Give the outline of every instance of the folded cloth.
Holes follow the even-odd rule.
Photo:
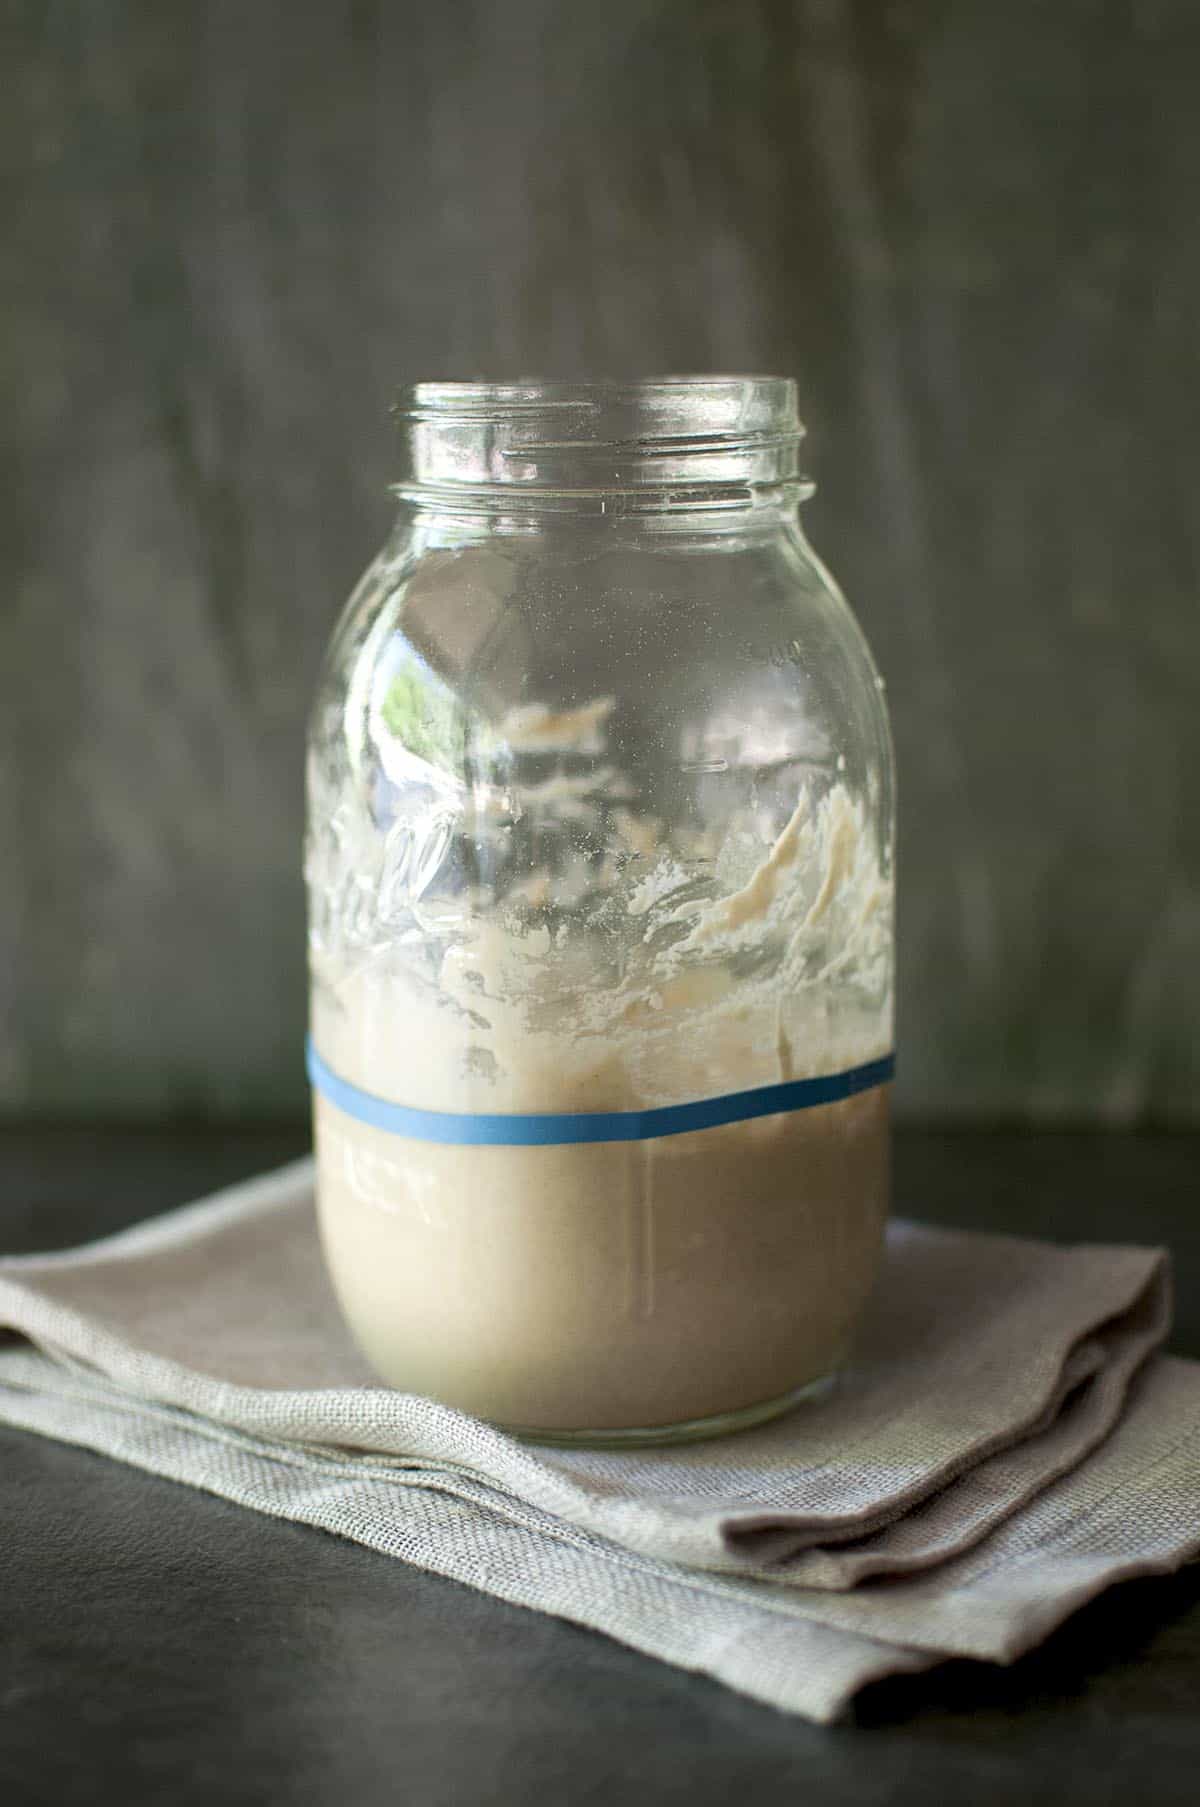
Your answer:
[[[0,1325],[16,1334],[0,1351],[0,1419],[99,1451],[269,1513],[316,1525],[522,1605],[564,1616],[785,1709],[827,1722],[870,1680],[959,1655],[1008,1662],[1112,1581],[1175,1567],[1200,1550],[1200,1365],[1155,1355],[1170,1323],[1169,1274],[1162,1252],[1128,1247],[1059,1246],[894,1223],[881,1282],[851,1370],[830,1398],[767,1425],[712,1443],[639,1451],[561,1450],[521,1443],[457,1411],[375,1383],[349,1339],[327,1286],[316,1233],[310,1164],[303,1162],[77,1251],[0,1261]]]

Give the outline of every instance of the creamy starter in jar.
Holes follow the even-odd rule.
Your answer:
[[[892,802],[890,749],[879,684],[855,621],[798,530],[794,389],[777,379],[711,378],[633,385],[421,385],[409,398],[415,477],[403,494],[414,515],[364,578],[338,629],[314,713],[309,772],[311,1035],[320,1230],[332,1281],[351,1331],[382,1379],[535,1437],[645,1441],[738,1428],[823,1388],[844,1362],[878,1267],[887,1208],[892,1019]]]
[[[668,1136],[547,1146],[459,1146],[406,1138],[357,1120],[318,1095],[316,1113],[321,1231],[338,1297],[367,1358],[394,1385],[433,1395],[489,1419],[548,1432],[679,1424],[771,1403],[837,1371],[878,1265],[888,1194],[888,1090],[877,1086],[836,1102]],[[461,1110],[464,1071],[487,1072],[470,1087],[477,1108],[513,1112],[629,1111],[861,1066],[888,1051],[878,1019],[855,1010],[837,976],[791,993],[775,974],[760,987],[733,985],[729,966],[765,940],[790,941],[794,963],[835,924],[841,974],[858,980],[885,960],[891,898],[844,792],[834,791],[812,823],[795,817],[745,885],[714,903],[681,906],[691,929],[653,962],[638,989],[595,998],[535,1028],[541,966],[551,953],[546,932],[493,932],[446,954],[438,991],[419,991],[392,962],[330,975],[315,999],[314,1036],[334,1072],[388,1099],[429,1110]],[[687,881],[666,862],[643,883],[641,935],[650,942]],[[709,957],[702,967],[683,963],[701,947]]]

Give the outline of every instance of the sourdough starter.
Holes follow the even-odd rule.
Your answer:
[[[458,1146],[411,1140],[358,1122],[318,1095],[315,1106],[321,1231],[334,1286],[357,1341],[383,1379],[508,1426],[553,1434],[665,1427],[767,1405],[833,1373],[844,1359],[879,1261],[888,1195],[888,1087],[879,1087],[838,1103],[648,1141],[540,1146]],[[394,954],[318,965],[312,1034],[321,1057],[351,1084],[408,1106],[449,1111],[604,1111],[654,1107],[842,1069],[876,1058],[890,1049],[890,894],[852,801],[838,788],[811,810],[806,797],[771,849],[714,899],[674,902],[688,875],[650,850],[625,905],[644,959],[626,961],[616,983],[588,985],[594,953],[511,921],[450,930],[433,984]],[[758,978],[744,971],[764,951]]]

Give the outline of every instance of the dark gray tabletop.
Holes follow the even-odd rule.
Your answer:
[[[600,1636],[494,1601],[310,1529],[275,1521],[34,1436],[0,1429],[0,1798],[6,1803],[337,1803],[339,1807],[497,1803],[726,1803],[742,1792],[759,1807],[785,1802],[918,1804],[1195,1802],[1200,1772],[1200,1570],[1114,1589],[1008,1672],[963,1663],[868,1690],[851,1726],[821,1731],[633,1653]],[[898,1140],[896,1205],[909,1216],[1065,1238],[1163,1241],[1175,1250],[1179,1290],[1177,1350],[1200,1355],[1200,1137],[906,1133]],[[300,1151],[299,1133],[55,1132],[0,1133],[0,1245],[9,1250],[59,1247],[115,1228]]]

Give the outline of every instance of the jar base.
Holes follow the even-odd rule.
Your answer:
[[[803,1404],[817,1403],[827,1398],[836,1385],[841,1371],[840,1364],[824,1374],[771,1399],[733,1410],[663,1425],[595,1430],[585,1429],[546,1429],[501,1423],[494,1427],[524,1442],[560,1447],[622,1450],[683,1444],[732,1435],[775,1419]]]

